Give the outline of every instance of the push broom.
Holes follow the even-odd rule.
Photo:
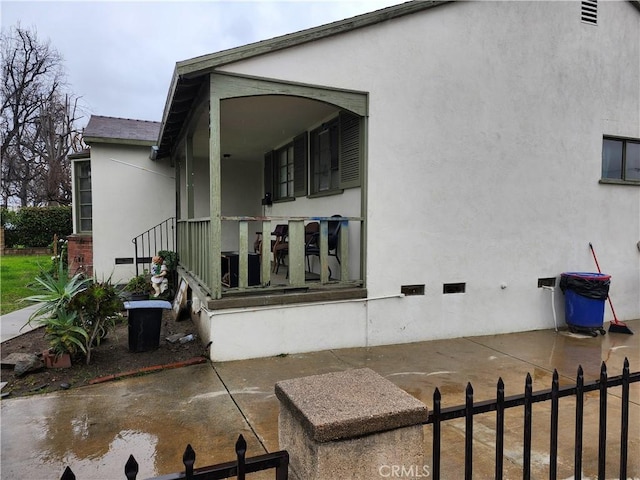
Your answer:
[[[611,300],[610,296],[606,296],[613,314],[613,321],[610,322],[609,329],[608,331],[611,333],[635,334],[624,322],[618,320]],[[596,265],[599,273],[602,273],[593,247],[591,243],[589,243],[589,246]]]

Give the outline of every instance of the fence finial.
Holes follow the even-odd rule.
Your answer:
[[[76,477],[72,470],[71,470],[69,466],[67,466],[64,471],[62,476],[61,476],[60,480],[76,480]]]
[[[137,476],[139,470],[139,466],[133,455],[130,455],[125,465],[125,475],[128,480],[135,480]]]
[[[193,475],[193,471],[196,457],[196,453],[190,444],[188,444],[183,455],[183,463],[185,467],[185,473],[187,477]]]
[[[240,434],[237,441],[235,446],[237,455],[237,480],[245,480],[245,456],[247,449],[247,445],[244,437]]]

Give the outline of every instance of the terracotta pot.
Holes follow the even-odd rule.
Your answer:
[[[56,358],[55,354],[48,351],[43,351],[43,357],[44,361],[47,368],[67,368],[71,367],[71,359],[70,354],[66,353],[61,355]]]

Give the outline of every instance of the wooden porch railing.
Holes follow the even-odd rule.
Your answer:
[[[212,285],[211,271],[209,267],[210,263],[210,256],[212,253],[212,245],[210,233],[210,218],[198,218],[200,219],[182,220],[177,221],[177,237],[178,241],[177,250],[179,258],[179,264],[193,276],[205,288]],[[211,293],[211,288],[206,289]]]
[[[285,282],[288,287],[297,288],[314,285],[358,286],[363,284],[360,272],[355,277],[349,270],[350,261],[349,238],[350,230],[355,226],[362,226],[362,217],[266,217],[222,216],[223,224],[228,222],[237,224],[238,234],[238,243],[233,247],[217,245],[212,236],[210,218],[182,220],[177,221],[178,252],[181,266],[214,298],[220,298],[225,292],[234,293],[250,290],[255,291],[282,290],[282,285],[273,285],[271,241],[270,234],[277,224],[288,224],[288,244],[286,277]],[[213,259],[221,259],[225,252],[233,252],[237,257],[237,287],[224,287],[221,274],[214,278],[216,269],[211,263]],[[314,221],[320,223],[319,242],[320,249],[316,264],[315,272],[307,272],[307,264],[305,250],[305,224]],[[259,255],[260,270],[259,285],[250,284],[249,262],[254,254],[254,238],[250,231],[265,232]],[[340,260],[339,264],[328,250],[329,227],[330,222],[340,221],[338,251]],[[259,223],[254,228],[250,228],[251,223]]]

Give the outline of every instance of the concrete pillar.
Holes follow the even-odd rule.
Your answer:
[[[412,472],[415,478],[428,475],[428,468],[424,461],[423,426],[428,414],[427,406],[368,368],[364,368],[300,378],[278,382],[275,387],[275,393],[280,402],[279,427],[279,443],[281,449],[286,449],[290,456],[290,477],[299,480],[358,479],[367,480],[392,477],[392,472]]]

